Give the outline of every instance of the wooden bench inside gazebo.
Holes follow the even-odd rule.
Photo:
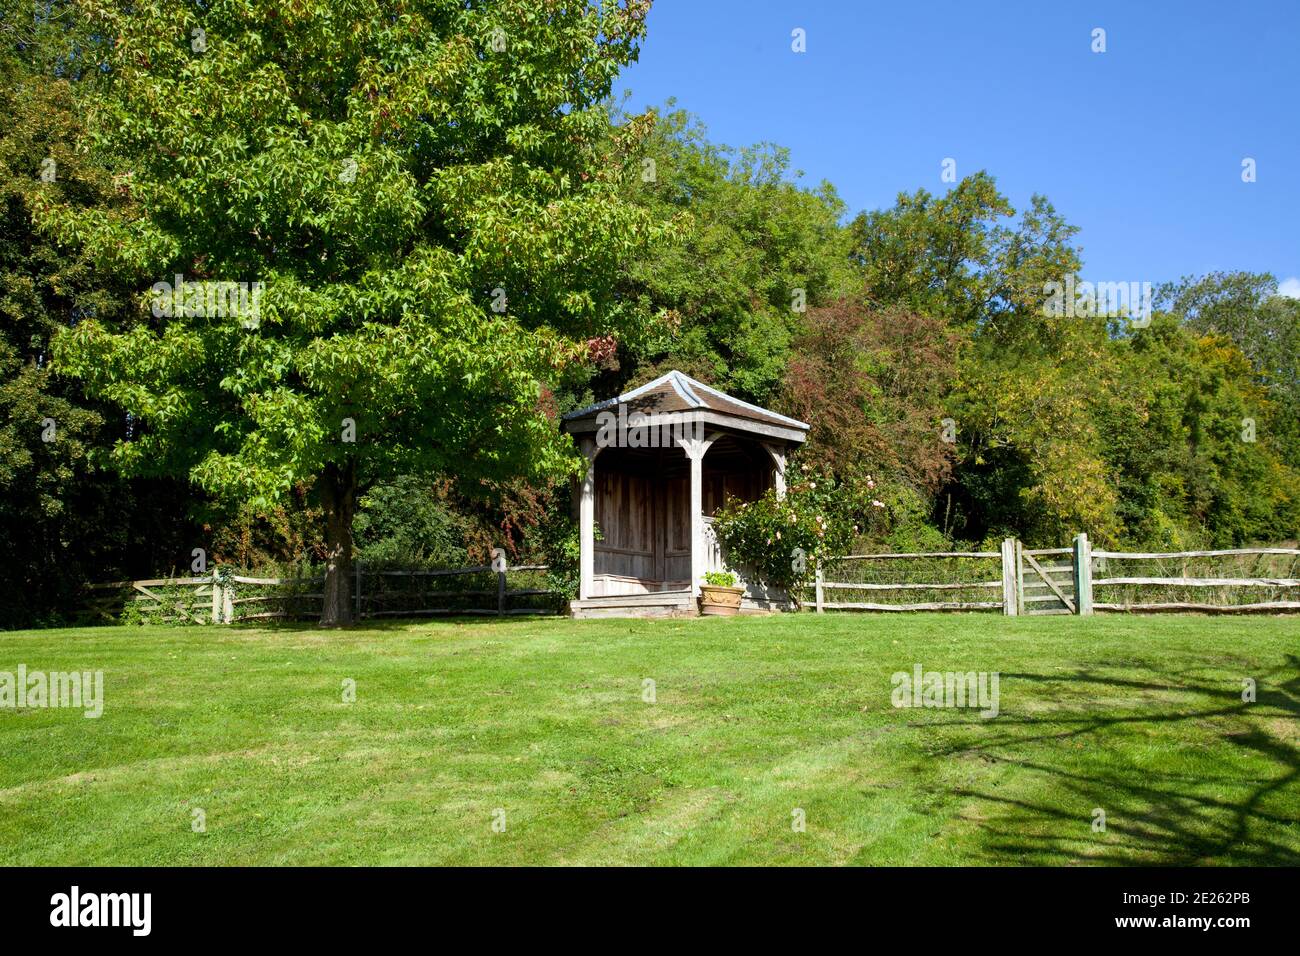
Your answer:
[[[675,370],[638,388],[565,416],[562,427],[576,438],[590,465],[577,498],[581,556],[580,595],[570,606],[575,617],[694,615],[704,573],[725,568],[726,559],[711,529],[713,514],[729,496],[752,501],[771,487],[783,494],[786,457],[806,438],[809,425],[734,398]],[[742,610],[770,609],[785,605],[785,594],[770,593],[744,578],[744,568],[729,568],[739,574],[746,589]]]

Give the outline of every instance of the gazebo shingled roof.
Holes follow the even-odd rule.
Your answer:
[[[673,370],[648,383],[617,396],[564,415],[565,429],[572,432],[586,430],[579,423],[594,419],[602,411],[626,405],[629,412],[640,412],[647,415],[695,411],[712,412],[718,415],[755,423],[788,432],[806,433],[810,426],[805,423],[743,401],[711,387],[679,371]],[[782,436],[802,441],[803,434]]]

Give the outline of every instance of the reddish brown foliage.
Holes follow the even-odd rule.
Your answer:
[[[932,496],[951,472],[954,446],[942,440],[943,399],[953,385],[959,337],[940,320],[902,311],[874,311],[862,304],[845,299],[833,305],[808,311],[804,331],[795,343],[783,390],[783,405],[788,412],[813,426],[803,457],[847,480],[870,475],[896,477]]]
[[[617,339],[611,335],[603,335],[588,339],[586,343],[589,360],[598,367],[609,364],[617,355],[618,345]]]

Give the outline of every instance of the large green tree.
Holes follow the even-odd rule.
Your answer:
[[[55,341],[58,366],[130,413],[137,429],[115,447],[116,461],[131,473],[182,473],[211,495],[268,506],[306,479],[323,514],[327,556],[323,623],[347,623],[353,516],[364,490],[397,474],[456,473],[464,486],[489,488],[502,477],[551,475],[573,466],[571,450],[538,399],[543,387],[586,359],[589,339],[621,332],[638,314],[614,295],[619,264],[640,253],[655,231],[649,215],[622,199],[622,181],[636,170],[635,124],[611,136],[604,101],[620,68],[636,57],[648,3],[598,4],[529,0],[465,3],[460,0],[215,0],[210,4],[157,0],[130,4],[88,0],[81,5],[96,34],[112,42],[99,65],[108,82],[84,104],[91,145],[133,203],[123,210],[84,209],[47,196],[39,218],[49,232],[86,249],[98,263],[153,280],[138,290],[135,324],[119,333],[90,316]],[[246,283],[243,306],[223,300],[221,283]],[[152,285],[200,284],[169,300]]]
[[[852,281],[843,228],[838,224],[845,207],[828,182],[809,189],[798,182],[802,174],[791,169],[788,151],[768,143],[735,150],[709,142],[704,125],[669,101],[643,143],[640,174],[629,183],[628,198],[642,206],[659,222],[676,224],[676,242],[657,244],[648,254],[629,261],[624,271],[624,292],[647,313],[661,318],[620,348],[620,366],[598,384],[609,393],[633,379],[646,380],[673,366],[760,404],[775,401],[808,309],[832,301],[850,290]]]
[[[1228,338],[1245,354],[1277,410],[1267,432],[1259,437],[1278,448],[1290,466],[1300,469],[1300,300],[1279,295],[1277,279],[1269,273],[1219,272],[1200,277],[1188,277],[1162,286],[1158,293],[1158,304],[1198,335],[1213,334]]]

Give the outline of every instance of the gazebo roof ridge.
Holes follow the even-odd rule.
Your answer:
[[[738,399],[674,369],[645,384],[616,396],[565,414],[562,419],[567,422],[591,416],[606,410],[660,393],[648,406],[649,413],[677,411],[708,411],[781,426],[805,432],[810,429],[810,425],[793,418]],[[669,390],[677,396],[677,402],[665,401]],[[678,408],[657,407],[667,404],[681,404]]]

